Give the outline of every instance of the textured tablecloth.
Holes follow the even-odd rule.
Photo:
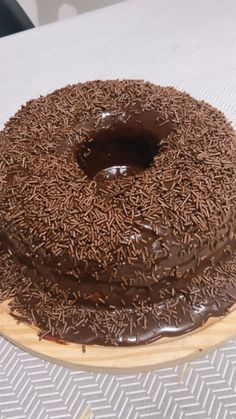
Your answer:
[[[189,92],[197,98],[205,99],[224,112],[236,127],[236,0],[131,0],[121,4],[0,40],[0,127],[27,100],[49,92],[68,83],[103,78],[140,78],[164,85],[171,85]],[[157,418],[178,419],[182,418],[205,419],[236,419],[236,340],[232,340],[217,350],[192,362],[144,374],[118,376],[74,371],[45,362],[21,351],[0,337],[0,419],[14,418],[41,419],[74,418]]]

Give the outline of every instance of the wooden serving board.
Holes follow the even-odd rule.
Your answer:
[[[85,352],[82,351],[82,345],[69,343],[65,345],[46,340],[39,340],[36,328],[22,323],[18,324],[14,318],[10,315],[7,302],[0,304],[0,334],[7,339],[20,348],[29,352],[48,361],[58,363],[64,366],[85,370],[103,372],[130,372],[147,371],[152,369],[174,365],[178,363],[191,360],[219,346],[228,339],[236,335],[236,304],[231,308],[230,312],[226,316],[209,319],[203,327],[199,328],[195,331],[175,338],[165,338],[151,344],[133,347],[117,347],[87,346]]]

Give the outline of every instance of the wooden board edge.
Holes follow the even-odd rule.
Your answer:
[[[192,332],[174,338],[162,339],[151,344],[132,347],[118,347],[86,346],[86,353],[82,352],[82,345],[76,344],[72,344],[64,345],[45,340],[40,341],[37,335],[37,329],[23,323],[17,324],[15,319],[8,312],[8,306],[5,302],[0,305],[0,334],[5,338],[18,347],[30,353],[47,361],[59,364],[74,369],[108,373],[122,373],[148,371],[171,366],[194,359],[215,349],[220,346],[226,341],[236,335],[236,303],[231,309],[229,313],[225,316],[214,318],[210,318],[203,327],[199,328]]]

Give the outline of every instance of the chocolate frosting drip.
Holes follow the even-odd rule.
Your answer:
[[[209,317],[226,314],[231,306],[236,302],[236,253],[229,248],[224,253],[223,260],[214,265],[214,261],[202,274],[195,277],[187,288],[177,290],[173,293],[166,291],[162,296],[162,302],[152,304],[145,302],[134,303],[128,308],[115,308],[106,309],[93,307],[93,304],[81,305],[76,298],[64,292],[58,287],[45,280],[19,264],[12,263],[11,257],[4,252],[0,259],[1,263],[0,272],[2,276],[2,289],[6,289],[2,294],[2,299],[11,298],[10,311],[17,320],[35,324],[40,328],[39,337],[57,341],[61,343],[66,343],[71,341],[86,344],[113,345],[120,345],[125,346],[149,343],[161,338],[176,336],[189,332],[203,325]]]
[[[90,82],[67,87],[28,103],[9,121],[1,135],[0,154],[0,240],[7,263],[0,280],[0,294],[14,296],[12,311],[24,314],[23,319],[36,323],[45,335],[78,342],[123,345],[149,342],[159,337],[182,333],[197,327],[210,316],[224,313],[234,300],[234,282],[231,277],[229,285],[221,272],[222,281],[216,301],[211,293],[218,274],[215,266],[224,265],[233,272],[232,261],[235,244],[235,133],[222,114],[210,106],[172,88],[164,88],[140,81],[122,81]],[[204,279],[207,271],[207,279],[198,292],[199,306],[195,311],[191,293],[200,277]],[[52,306],[60,301],[63,320],[54,315],[54,321],[43,301]],[[18,294],[16,290],[15,272],[21,278],[26,277],[27,290],[17,282]],[[8,286],[3,279],[10,265],[14,266]],[[226,282],[232,298],[225,298]],[[158,315],[168,320],[159,322]],[[43,311],[35,308],[44,305]]]

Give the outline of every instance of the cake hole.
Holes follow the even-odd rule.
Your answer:
[[[79,165],[89,178],[99,181],[112,180],[125,176],[133,176],[138,173],[142,172],[151,166],[155,156],[159,151],[160,146],[158,138],[154,138],[152,134],[142,128],[138,129],[128,127],[120,126],[112,129],[102,129],[97,132],[92,133],[92,138],[88,141],[80,145],[77,155],[77,161]]]

